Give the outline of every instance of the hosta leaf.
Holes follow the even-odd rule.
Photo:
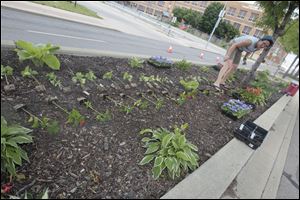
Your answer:
[[[162,140],[162,148],[163,148],[167,147],[170,142],[172,139],[174,135],[173,134],[169,134],[165,136],[164,137]]]
[[[164,162],[165,162],[166,166],[170,171],[174,169],[175,165],[174,161],[175,162],[172,158],[167,157],[169,158],[166,158]]]
[[[194,145],[190,143],[188,143],[188,145],[192,150],[197,151],[198,151],[198,150],[197,146]]]
[[[144,153],[146,154],[150,154],[155,152],[159,149],[159,145],[157,144],[153,144],[155,145],[149,145],[149,146],[146,152]]]
[[[15,137],[14,137],[8,140],[11,142],[14,142],[19,144],[30,143],[32,142],[32,137],[28,135],[23,135]]]
[[[43,60],[51,69],[58,70],[60,69],[60,63],[56,56],[52,55],[45,55],[43,58]]]
[[[142,140],[142,142],[146,142],[150,141],[150,138],[146,137],[145,136]]]
[[[144,165],[150,162],[154,159],[155,156],[153,155],[149,155],[145,156],[140,162],[139,165]]]
[[[144,130],[140,131],[140,134],[149,133],[153,133],[153,130],[151,129],[142,129]]]
[[[177,158],[182,159],[186,161],[190,161],[190,160],[189,156],[185,153],[181,151],[180,151],[176,153]]]
[[[33,123],[32,128],[38,128],[39,126],[39,121],[37,117],[33,117]]]
[[[153,176],[153,178],[156,180],[159,178],[162,172],[162,168],[159,166],[155,167],[154,166],[152,170]]]
[[[154,164],[154,167],[159,166],[163,163],[164,159],[162,156],[158,156],[160,157],[156,157]]]

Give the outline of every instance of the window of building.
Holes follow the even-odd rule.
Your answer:
[[[250,21],[254,22],[258,17],[259,15],[255,13],[251,13],[251,17],[250,15],[249,20]]]
[[[204,9],[207,5],[207,1],[200,1],[199,3],[200,7],[204,7]]]
[[[145,11],[145,7],[141,5],[139,5],[138,8],[139,11],[143,11],[144,12]]]
[[[262,38],[264,34],[263,31],[257,29],[254,34],[253,36],[257,37],[258,38]]]
[[[244,28],[242,32],[244,34],[249,35],[249,34],[252,29],[252,28],[248,26],[244,26]]]
[[[158,1],[158,5],[161,6],[163,6],[164,5],[164,1]]]
[[[248,12],[244,10],[240,10],[238,17],[242,19],[244,19],[247,13]]]
[[[153,9],[151,8],[147,8],[146,13],[151,14],[153,13]]]
[[[239,30],[241,25],[241,24],[234,22],[233,26],[237,29]]]
[[[155,10],[154,15],[157,16],[161,16],[162,14],[162,12],[158,10]]]
[[[236,8],[230,7],[227,13],[227,15],[229,15],[234,16],[236,11]]]

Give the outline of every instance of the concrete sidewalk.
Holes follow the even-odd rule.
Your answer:
[[[178,184],[166,194],[161,199],[190,199],[195,198],[199,199],[240,198],[266,198],[268,197],[275,198],[278,187],[283,170],[284,161],[287,155],[287,151],[296,120],[299,107],[299,91],[293,98],[284,96],[279,100],[256,120],[254,122],[269,131],[268,135],[262,145],[255,151],[248,147],[243,143],[235,138],[226,145],[195,171]]]

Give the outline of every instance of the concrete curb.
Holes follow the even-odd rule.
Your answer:
[[[154,55],[147,55],[130,53],[116,52],[108,51],[104,51],[92,49],[76,48],[70,47],[60,46],[60,50],[57,51],[58,54],[76,55],[79,56],[105,56],[119,58],[126,58],[135,57],[143,59],[146,59]],[[15,48],[14,42],[12,41],[5,40],[1,40],[1,48],[11,49]],[[207,62],[201,62],[186,60],[196,65],[207,65],[209,66],[214,64]],[[175,62],[177,61],[181,61],[181,59],[167,58]]]
[[[11,5],[6,5],[5,2],[1,2],[1,7],[2,7],[15,10],[19,10],[24,12],[36,14],[37,15],[51,17],[57,19],[73,22],[79,23],[92,26],[98,27],[115,31],[121,32],[122,31],[118,30],[102,25],[101,25],[94,23],[88,21],[92,21],[97,20],[97,19],[98,18],[95,18],[80,14],[76,13],[51,7],[37,4],[37,6],[46,7],[49,9],[53,10],[53,9],[65,12],[71,14],[75,16],[79,16],[76,18],[67,17],[63,17],[56,14],[44,13],[42,11],[29,9],[27,8],[16,7]],[[80,20],[80,19],[77,18],[85,18],[85,19]],[[101,20],[102,19],[98,19],[99,20]]]
[[[191,199],[196,198],[219,199],[241,170],[255,151],[246,146],[244,143],[234,138],[207,161],[195,171],[177,185],[163,196],[160,198],[165,199]],[[291,97],[284,96],[279,100],[256,120],[254,122],[265,129],[269,130],[287,104],[291,99]]]

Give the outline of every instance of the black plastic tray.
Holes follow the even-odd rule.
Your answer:
[[[259,126],[254,123],[250,121],[246,121],[246,122],[242,124],[239,128],[234,130],[234,136],[238,139],[242,141],[246,144],[251,148],[253,149],[257,149],[263,142],[268,132],[268,131]]]

